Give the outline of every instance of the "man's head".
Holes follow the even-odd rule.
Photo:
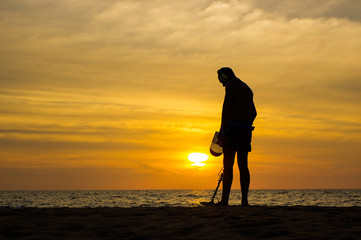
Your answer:
[[[217,71],[219,80],[222,84],[224,86],[232,79],[234,79],[236,77],[232,69],[228,67],[223,67]]]

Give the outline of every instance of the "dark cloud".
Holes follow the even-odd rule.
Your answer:
[[[361,2],[357,0],[327,0],[323,1],[315,0],[305,0],[301,1],[295,0],[252,0],[248,2],[250,2],[254,7],[259,8],[267,12],[275,13],[280,14],[289,18],[347,18],[353,21],[361,21]]]
[[[143,180],[149,178],[149,174],[136,172],[138,171],[133,168],[96,167],[92,168],[88,167],[80,167],[64,168],[60,167],[54,168],[46,168],[42,167],[38,168],[25,168],[21,167],[17,168],[6,168],[2,167],[0,170],[0,189],[5,190],[7,189],[12,190],[46,190],[50,189],[71,190],[87,189],[91,190],[98,189],[129,189],[129,180],[139,184],[133,187],[141,188],[141,184],[144,184]],[[142,178],[142,182],[138,180]]]
[[[106,152],[110,150],[128,150],[132,151],[149,150],[151,147],[145,143],[117,142],[112,142],[100,141],[96,142],[76,141],[72,141],[70,140],[66,141],[39,139],[41,140],[31,139],[24,139],[0,138],[0,148],[4,154],[4,152],[13,152],[17,149],[22,149],[24,154],[29,151],[42,153],[45,155],[52,152],[71,151],[76,151],[85,150],[89,152],[96,151],[102,151]]]

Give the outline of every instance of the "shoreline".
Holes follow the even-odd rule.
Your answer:
[[[361,207],[327,207],[305,206],[252,206],[248,207],[234,206],[226,207],[143,207],[121,208],[24,208],[20,209],[0,208],[0,239],[217,239],[221,238],[234,239],[355,239],[361,239]]]

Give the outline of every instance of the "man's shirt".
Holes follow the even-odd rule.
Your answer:
[[[225,131],[227,124],[231,121],[238,121],[247,124],[252,125],[255,118],[257,114],[255,106],[253,100],[253,93],[251,89],[244,82],[237,78],[231,80],[226,84],[225,89],[225,95],[222,112],[222,116],[221,131]]]

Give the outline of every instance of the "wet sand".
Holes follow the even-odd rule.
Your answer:
[[[192,208],[178,207],[138,208],[87,208],[77,209],[73,208],[41,209],[30,208],[24,209],[0,209],[0,239],[361,239],[361,207],[339,208],[315,207],[273,207],[255,206],[249,207],[231,206],[229,207],[196,207]]]

